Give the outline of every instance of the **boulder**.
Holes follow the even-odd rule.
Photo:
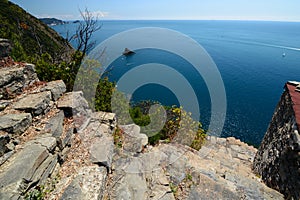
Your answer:
[[[46,113],[48,110],[49,105],[51,100],[51,93],[50,91],[47,91],[43,92],[35,94],[30,94],[21,99],[15,103],[13,104],[13,108],[17,110],[24,110],[24,111],[32,113],[34,115],[38,115]]]
[[[20,134],[22,133],[31,125],[32,119],[31,115],[28,113],[22,113],[18,114],[9,114],[1,116],[0,117],[0,130],[3,130],[9,133],[13,133]]]
[[[41,91],[51,91],[52,96],[52,100],[55,101],[59,99],[62,95],[62,94],[66,92],[66,87],[65,83],[61,80],[57,80],[57,81],[48,82],[46,85]]]

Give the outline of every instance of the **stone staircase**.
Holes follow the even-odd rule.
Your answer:
[[[53,200],[60,199],[90,200],[97,199],[140,200],[209,199],[283,199],[283,195],[265,186],[257,176],[251,172],[251,167],[256,149],[233,138],[226,138],[208,137],[207,141],[200,151],[196,151],[186,146],[175,143],[162,143],[156,146],[148,146],[148,137],[140,132],[140,127],[133,125],[117,125],[115,113],[92,112],[83,96],[82,92],[75,92],[65,93],[66,89],[65,84],[61,81],[55,81],[47,83],[41,82],[37,79],[33,65],[25,64],[15,64],[9,67],[0,69],[0,199],[49,199]]]

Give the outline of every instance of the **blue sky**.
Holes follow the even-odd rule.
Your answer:
[[[96,15],[97,14],[103,19],[172,19],[191,20],[204,19],[213,20],[217,19],[224,20],[259,20],[292,21],[300,21],[300,0],[208,0],[204,1],[198,0],[127,0],[11,0],[32,14],[38,17],[54,17],[66,20],[80,19],[79,10],[80,9],[84,10],[85,6]]]

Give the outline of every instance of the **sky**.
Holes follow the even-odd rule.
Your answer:
[[[86,8],[101,19],[106,20],[167,20],[165,19],[174,20],[253,20],[276,21],[300,21],[300,0],[204,0],[126,0],[41,0],[12,0],[13,3],[17,4],[30,13],[39,18],[44,17],[53,17],[65,20],[69,20],[80,19],[79,9],[83,10]]]

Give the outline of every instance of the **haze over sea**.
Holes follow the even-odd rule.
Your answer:
[[[253,21],[148,21],[102,21],[102,29],[94,36],[98,44],[116,33],[135,28],[148,27],[161,27],[175,30],[187,35],[195,40],[205,48],[216,64],[221,74],[225,86],[227,98],[227,114],[222,136],[233,136],[252,144],[258,145],[262,139],[270,121],[277,103],[283,91],[283,87],[286,82],[290,80],[300,80],[300,22],[275,22]],[[150,49],[140,50],[126,61],[121,57],[113,63],[114,67],[110,79],[117,80],[127,70],[144,63],[148,63],[152,61],[160,62],[175,68],[183,74],[193,87],[196,92],[200,102],[201,116],[201,121],[205,129],[208,126],[210,117],[210,100],[208,91],[202,78],[195,75],[188,64],[171,53]],[[178,103],[174,95],[166,88],[156,85],[146,85],[136,91],[133,95],[133,100],[137,100],[151,98],[159,101],[163,104],[168,104],[170,105]],[[64,37],[66,30],[74,31],[76,24],[71,23],[52,27]]]

